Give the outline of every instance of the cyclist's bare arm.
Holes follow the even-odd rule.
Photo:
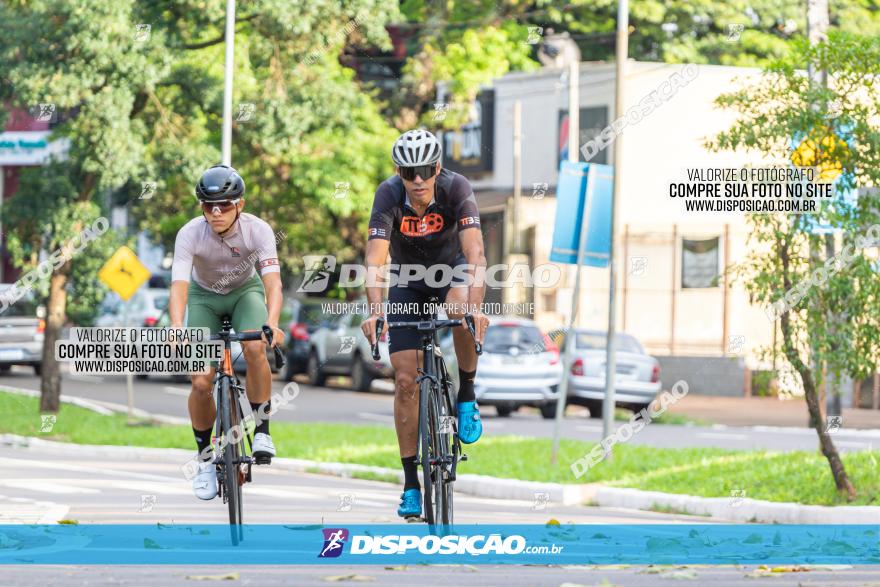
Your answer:
[[[178,328],[183,326],[188,295],[188,291],[189,281],[172,281],[169,298],[168,311],[171,327]]]
[[[485,292],[485,277],[486,260],[484,252],[482,233],[478,228],[459,231],[459,237],[463,254],[469,267],[468,271],[474,278],[468,292],[468,307],[471,313],[479,310],[483,301]]]
[[[379,267],[386,263],[391,241],[382,239],[372,239],[367,242],[365,260],[368,275],[366,287],[367,300],[369,305],[370,317],[362,323],[362,330],[370,343],[375,345],[375,327],[376,319],[382,315],[381,309],[383,301],[383,288],[378,281],[370,280],[370,275],[375,275]],[[386,324],[383,331],[388,329]]]
[[[272,346],[283,343],[283,333],[278,326],[283,298],[280,272],[264,273],[262,279],[264,286],[266,297],[268,317],[267,324],[273,329],[273,337]]]

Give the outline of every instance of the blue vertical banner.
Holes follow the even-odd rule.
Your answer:
[[[611,214],[613,191],[613,167],[595,163],[571,162],[566,160],[560,163],[559,175],[556,192],[557,202],[556,214],[550,260],[554,262],[573,264],[577,264],[577,253],[584,216],[584,207],[588,205],[586,230],[588,231],[583,260],[584,265],[596,267],[607,267],[609,262],[611,239]],[[588,186],[592,188],[592,194],[587,195]]]

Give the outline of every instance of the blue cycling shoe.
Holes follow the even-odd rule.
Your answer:
[[[476,442],[481,437],[482,431],[482,424],[478,407],[474,401],[462,402],[457,404],[458,418],[458,429],[459,437],[462,443],[469,444]]]
[[[401,496],[401,500],[400,505],[397,511],[398,515],[402,517],[420,517],[422,513],[420,488],[411,488],[409,489],[405,489]]]

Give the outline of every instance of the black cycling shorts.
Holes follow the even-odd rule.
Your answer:
[[[450,288],[457,284],[465,284],[462,280],[453,277],[451,284],[441,287],[430,287],[423,280],[409,281],[406,287],[396,285],[389,288],[387,322],[415,321],[427,320],[437,317],[430,315],[427,311],[431,298],[436,297],[440,303],[445,302]],[[404,350],[421,349],[421,335],[416,329],[396,329],[388,331],[389,343],[389,354]],[[451,264],[454,267],[465,263],[465,258],[459,257]],[[400,311],[402,306],[417,311]]]

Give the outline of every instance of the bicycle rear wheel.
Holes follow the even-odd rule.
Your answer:
[[[233,396],[228,378],[222,377],[219,391],[222,429],[223,473],[221,482],[224,490],[224,498],[228,506],[230,530],[231,538],[233,545],[238,545],[242,537],[241,524],[242,520],[241,485],[238,463],[240,459],[240,443],[243,432],[237,424],[238,405],[233,400]]]

